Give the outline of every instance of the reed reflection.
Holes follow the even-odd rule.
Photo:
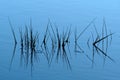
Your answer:
[[[73,36],[70,35],[72,34],[71,25],[62,31],[61,32],[56,24],[52,24],[50,20],[48,22],[46,26],[46,28],[45,33],[41,36],[43,36],[41,44],[38,43],[40,43],[41,35],[39,35],[39,32],[34,31],[32,26],[32,22],[30,22],[30,26],[25,25],[24,28],[20,28],[19,30],[20,38],[20,52],[21,54],[20,59],[20,63],[21,65],[25,65],[27,67],[31,67],[31,74],[34,66],[34,63],[39,62],[40,58],[40,55],[44,55],[44,56],[47,61],[47,63],[49,66],[50,67],[55,60],[57,63],[61,62],[66,64],[66,67],[72,70],[71,62],[70,57],[71,57],[77,53],[81,53],[85,55],[87,58],[88,59],[92,62],[92,66],[94,65],[95,61],[95,54],[102,55],[102,56],[104,60],[104,65],[105,63],[106,58],[110,59],[111,61],[115,61],[106,53],[108,52],[108,48],[111,44],[112,38],[113,33],[108,33],[107,27],[106,24],[105,19],[103,19],[103,25],[101,31],[102,32],[98,32],[97,28],[94,21],[97,19],[95,17],[81,32],[79,31],[80,32],[78,36],[77,30],[76,28]],[[85,49],[81,48],[80,44],[79,43],[82,39],[80,41],[81,36],[84,35],[85,32],[89,31],[89,27],[94,28],[94,30],[92,29],[91,35],[86,42],[89,49],[91,49],[91,46],[92,46],[92,54],[85,53]],[[14,37],[15,45],[13,50],[13,54],[11,60],[10,66],[11,66],[15,53],[16,45],[18,41],[15,41],[18,39],[16,39],[14,30],[12,27],[12,32]],[[74,46],[73,44],[74,49],[70,49],[70,42],[73,41],[69,38],[71,37],[74,38]],[[91,55],[93,56],[91,58],[90,54]],[[91,45],[89,44],[93,44]],[[74,51],[71,51],[72,50]]]

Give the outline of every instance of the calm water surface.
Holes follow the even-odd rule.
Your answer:
[[[1,35],[0,42],[0,80],[9,80],[7,79],[14,80],[119,80],[120,78],[119,73],[120,75],[120,56],[119,52],[120,52],[119,46],[120,42],[120,32],[119,34],[120,28],[119,29],[120,22],[120,4],[119,6],[120,1],[118,0],[105,0],[107,1],[101,0],[100,1],[94,0],[90,0],[92,1],[86,0],[82,1],[78,0],[47,0],[49,1],[41,0],[10,0],[12,1],[6,0],[1,0],[0,3],[0,37]],[[63,31],[65,35],[66,30],[69,30],[71,25],[71,33],[70,37],[69,50],[67,46],[65,47],[67,56],[69,60],[70,63],[68,65],[68,60],[66,60],[65,55],[63,56],[59,56],[58,63],[55,55],[52,59],[52,63],[50,65],[49,63],[45,56],[45,55],[40,52],[39,53],[40,46],[44,37],[49,18],[51,22],[55,31],[56,31],[55,26],[56,23],[62,41],[63,33]],[[28,63],[27,67],[25,61],[21,62],[21,51],[20,36],[19,29],[25,30],[25,25],[29,26],[30,24],[30,19],[32,19],[32,25],[33,31],[34,33],[38,32],[39,34],[39,44],[37,44],[38,53],[37,54],[37,60],[33,61],[34,65],[31,71],[31,63]],[[97,30],[101,38],[103,33],[102,34],[103,19],[105,19],[107,27],[107,34],[110,34],[110,31],[114,33],[112,36],[112,41],[111,45],[108,46],[107,53],[114,61],[113,61],[107,57],[106,57],[104,61],[104,56],[101,52],[97,53],[97,51],[95,52],[94,59],[94,64],[92,64],[92,62],[93,56],[92,58],[93,51],[93,47],[92,43],[93,43],[92,33],[95,41],[97,34],[95,30],[94,25],[96,25]],[[74,50],[75,45],[74,42],[75,37],[74,32],[75,34],[75,29],[77,29],[77,33],[76,31],[77,37],[85,28],[95,17],[96,19],[86,30],[78,40],[78,44],[84,52],[85,53],[75,53]],[[17,40],[16,50],[15,48],[13,35],[11,29],[8,19],[8,17],[10,18],[12,25],[14,29]],[[51,43],[50,37],[48,39],[47,46],[50,50],[52,44]],[[15,54],[13,60],[11,65],[11,61],[14,49],[15,50]],[[100,42],[98,46],[102,49],[102,42]],[[53,35],[50,25],[49,24],[50,33]],[[106,38],[104,42],[104,49],[106,46]],[[111,37],[110,39],[111,35],[108,39],[110,44]],[[89,38],[89,48],[87,43]],[[26,57],[22,57],[23,61]],[[106,33],[104,31],[104,37]]]

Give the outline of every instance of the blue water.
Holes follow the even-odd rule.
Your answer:
[[[43,0],[1,0],[0,3],[0,37],[1,35],[0,42],[0,54],[1,52],[0,59],[0,80],[9,80],[7,79],[14,80],[119,80],[120,78],[119,73],[120,75],[120,69],[119,71],[120,63],[120,57],[119,51],[120,51],[119,47],[120,41],[119,42],[120,36],[120,32],[119,34],[120,28],[119,29],[120,21],[120,15],[119,17],[120,11],[120,4],[119,6],[120,1],[118,0],[99,0],[101,1],[93,0],[47,0],[49,1]],[[24,26],[27,25],[29,26],[30,20],[31,18],[32,20],[33,31],[36,32],[38,31],[40,34],[39,38],[40,40],[40,45],[43,38],[49,18],[52,24],[52,25],[56,24],[58,28],[60,34],[62,35],[69,27],[71,25],[70,47],[70,53],[68,49],[67,50],[67,54],[70,62],[71,68],[71,70],[67,63],[63,59],[65,58],[60,58],[58,62],[57,62],[55,56],[50,66],[45,56],[43,54],[39,53],[38,52],[39,61],[34,61],[34,66],[32,72],[31,71],[31,66],[29,63],[27,67],[26,67],[25,63],[20,64],[20,55],[21,57],[20,48],[20,39],[19,28],[25,29]],[[101,31],[103,24],[103,19],[105,19],[109,35],[110,31],[114,33],[112,37],[112,41],[111,45],[109,45],[107,54],[116,62],[111,61],[109,58],[106,58],[105,63],[105,65],[103,57],[104,57],[101,53],[99,54],[95,53],[94,61],[95,61],[94,65],[93,66],[91,60],[92,58],[92,43],[93,41],[91,36],[90,41],[90,49],[87,45],[87,41],[88,39],[91,35],[93,32],[94,38],[96,37],[96,33],[93,27],[93,24],[88,28],[80,38],[78,41],[78,43],[82,49],[83,49],[84,53],[75,53],[74,50],[74,33],[76,28],[77,30],[77,35],[79,35],[84,29],[95,17],[96,19],[94,22],[98,31],[100,35],[102,35]],[[10,66],[11,58],[13,53],[14,47],[14,40],[8,19],[8,16],[10,19],[15,32],[18,43],[16,47],[16,50],[14,58],[11,67]],[[49,41],[48,46],[51,46],[51,43]],[[87,56],[91,57],[89,59]],[[55,25],[54,28],[55,30]]]

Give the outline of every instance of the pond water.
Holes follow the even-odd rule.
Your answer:
[[[41,0],[0,0],[0,37],[1,35],[0,42],[0,80],[9,80],[7,79],[14,80],[119,80],[120,78],[119,73],[120,75],[120,56],[119,51],[120,51],[119,47],[120,41],[119,42],[120,36],[120,32],[119,34],[120,28],[119,29],[120,21],[120,9],[119,0],[99,0],[101,1],[94,0],[86,0],[82,1],[78,0],[47,0],[49,1]],[[14,42],[16,38],[17,43]],[[14,36],[15,33],[15,38]]]

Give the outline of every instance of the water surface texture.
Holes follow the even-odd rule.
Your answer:
[[[60,0],[10,0],[1,0],[0,3],[0,54],[1,52],[0,59],[0,80],[9,80],[7,79],[14,80],[119,80],[120,78],[119,73],[120,75],[120,56],[119,52],[120,52],[119,46],[120,42],[120,32],[119,34],[120,28],[119,29],[120,21],[120,1],[118,0]]]

